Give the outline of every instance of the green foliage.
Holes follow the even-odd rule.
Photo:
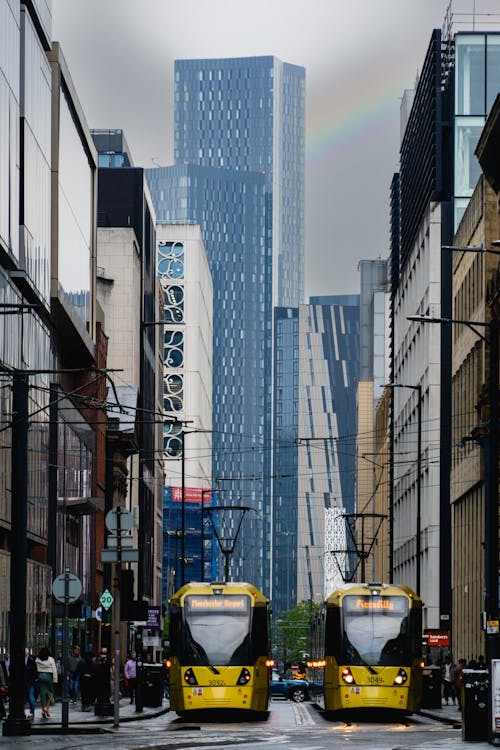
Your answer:
[[[304,664],[310,653],[310,620],[318,611],[321,605],[312,601],[302,601],[292,609],[282,613],[272,621],[272,637],[273,657],[286,670],[293,663]]]

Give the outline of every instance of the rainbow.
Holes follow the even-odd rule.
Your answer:
[[[378,135],[383,133],[389,126],[394,128],[395,122],[399,122],[399,112],[403,90],[412,85],[407,76],[403,77],[401,70],[392,71],[386,75],[382,72],[376,81],[365,81],[362,88],[353,86],[346,90],[345,97],[341,93],[334,98],[322,95],[320,107],[314,104],[307,125],[306,150],[306,159],[308,166],[320,166],[330,159],[359,144],[376,139]]]

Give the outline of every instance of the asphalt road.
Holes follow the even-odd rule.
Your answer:
[[[124,724],[117,730],[106,727],[104,733],[57,736],[48,732],[23,738],[0,737],[0,748],[24,748],[32,750],[83,750],[95,748],[115,750],[190,750],[206,748],[234,747],[243,750],[263,748],[285,748],[289,750],[407,750],[418,748],[425,750],[449,750],[471,746],[462,741],[460,729],[427,717],[417,716],[404,721],[391,720],[335,721],[328,720],[309,703],[298,704],[273,700],[268,720],[238,723],[231,717],[223,721],[217,716],[211,721],[185,721],[170,713]],[[486,743],[474,742],[471,750],[482,750],[491,746]]]

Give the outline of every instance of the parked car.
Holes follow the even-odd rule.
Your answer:
[[[302,702],[309,699],[309,685],[307,681],[303,679],[288,678],[281,676],[275,671],[273,671],[270,683],[271,695],[272,698],[283,698],[297,702]]]

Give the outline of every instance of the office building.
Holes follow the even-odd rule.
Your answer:
[[[161,324],[163,317],[163,302],[156,270],[155,216],[143,168],[119,166],[99,168],[98,239],[98,275],[99,301],[104,313],[105,331],[109,337],[108,366],[120,372],[111,382],[134,389],[136,395],[136,418],[138,450],[126,457],[129,487],[126,493],[128,508],[136,510],[138,519],[137,542],[139,561],[137,568],[137,598],[159,606],[161,600],[162,570],[163,460],[162,456],[163,426],[161,418],[163,393],[163,346]],[[102,147],[98,137],[95,142]]]
[[[452,262],[450,253],[441,252],[441,245],[451,245],[454,233],[474,189],[479,173],[474,148],[500,83],[499,47],[500,35],[492,33],[457,31],[448,17],[443,29],[433,31],[401,142],[399,177],[393,181],[391,196],[392,379],[394,384],[410,386],[394,389],[392,424],[393,435],[394,487],[389,510],[392,521],[390,574],[395,582],[403,582],[417,589],[424,601],[424,627],[450,631],[452,609],[451,590],[452,545],[450,495],[451,445],[451,386],[452,339],[451,326],[408,320],[411,315],[452,318]],[[418,412],[421,410],[421,474],[417,477]]]
[[[355,580],[378,580],[375,569],[375,550],[387,523],[387,512],[378,515],[375,506],[377,479],[376,475],[377,461],[375,457],[377,436],[376,427],[377,406],[383,394],[382,387],[388,380],[388,359],[386,347],[389,300],[388,260],[361,260],[359,264],[360,276],[360,372],[356,395],[357,410],[356,467],[357,472],[356,493],[356,516],[353,520],[356,531]]]
[[[321,601],[347,576],[352,563],[351,558],[347,515],[354,511],[355,465],[353,443],[356,427],[356,389],[359,376],[359,295],[311,297],[308,305],[275,309],[275,366],[273,448],[274,469],[273,490],[273,605],[275,612],[287,611],[303,600]]]
[[[147,171],[159,221],[196,221],[201,227],[213,281],[214,295],[213,440],[213,483],[220,488],[221,503],[253,508],[246,516],[241,538],[233,554],[231,576],[248,578],[268,592],[270,587],[270,523],[272,462],[269,438],[272,424],[273,305],[299,305],[303,291],[304,141],[304,70],[269,57],[257,58],[176,61],[175,72],[175,167]]]
[[[19,645],[36,649],[49,640],[54,650],[60,648],[57,620],[62,614],[51,600],[52,579],[67,568],[82,581],[82,595],[76,611],[71,610],[74,638],[84,646],[98,643],[97,627],[90,614],[97,605],[96,518],[101,507],[104,460],[101,441],[105,384],[96,374],[95,367],[105,367],[105,347],[98,324],[95,275],[96,243],[95,224],[97,157],[79,101],[59,45],[51,42],[51,3],[14,3],[3,0],[0,5],[0,172],[0,275],[4,308],[0,352],[4,383],[1,407],[3,424],[11,426],[13,409],[11,383],[15,372],[28,380],[28,413],[36,416],[28,426],[28,452],[24,460],[28,480],[25,522],[11,516],[12,482],[11,468],[12,430],[7,428],[2,434],[1,509],[1,575],[0,647],[11,651],[11,663],[20,656]],[[21,549],[22,559],[17,562],[12,586],[9,582],[10,556]],[[16,591],[22,597],[26,594],[21,621],[13,610]],[[14,540],[20,524],[27,523],[20,535],[25,551]],[[89,404],[90,393],[103,401]],[[17,643],[8,642],[14,626]],[[24,501],[16,496],[17,509]],[[8,627],[9,600],[11,633]],[[24,584],[24,564],[28,578]]]
[[[158,274],[162,290],[164,319],[164,383],[163,406],[169,420],[164,426],[163,440],[165,484],[163,512],[163,603],[186,581],[211,579],[212,535],[209,515],[212,497],[212,365],[213,313],[212,282],[200,227],[194,224],[157,224]]]

